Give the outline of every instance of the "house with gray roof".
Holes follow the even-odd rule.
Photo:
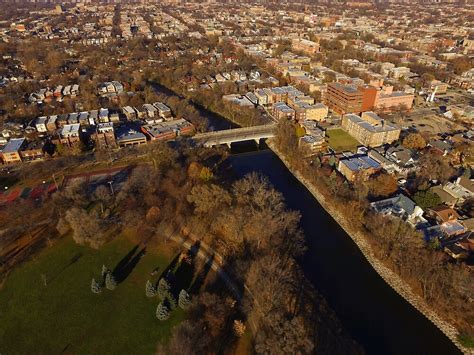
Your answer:
[[[380,214],[393,216],[399,218],[408,223],[414,227],[426,224],[427,220],[423,216],[424,212],[422,208],[416,205],[416,203],[406,196],[402,194],[399,194],[393,197],[371,203],[371,208]]]

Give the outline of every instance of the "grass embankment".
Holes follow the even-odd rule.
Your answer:
[[[357,140],[341,129],[329,129],[326,131],[326,135],[328,138],[328,143],[331,148],[337,153],[345,151],[350,151],[355,152],[360,144]]]
[[[149,279],[155,282],[170,263],[170,259],[150,250],[135,264],[133,258],[124,259],[135,246],[127,239],[120,237],[98,250],[76,245],[68,236],[40,254],[33,260],[13,271],[0,291],[0,312],[2,321],[0,323],[0,352],[7,354],[24,353],[59,353],[65,352],[80,353],[149,354],[154,352],[157,343],[162,339],[168,339],[172,327],[181,321],[185,315],[179,308],[173,311],[169,320],[161,322],[155,318],[155,311],[159,301],[157,297],[150,299],[145,296],[145,283]],[[101,277],[102,264],[113,270],[123,260],[129,261],[120,267],[125,278],[113,292],[104,288],[101,294],[93,294],[90,289],[91,279]],[[155,276],[150,276],[150,271],[159,268]]]

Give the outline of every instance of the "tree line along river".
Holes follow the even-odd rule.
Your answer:
[[[263,144],[264,149],[257,149],[254,142],[234,144],[228,162],[237,176],[242,176],[251,172],[257,172],[267,176],[274,187],[283,194],[288,208],[301,212],[301,227],[305,235],[308,248],[306,255],[301,261],[305,274],[314,286],[325,298],[349,333],[365,350],[368,354],[460,354],[459,350],[436,326],[398,294],[381,278],[364,257],[357,246],[347,234],[310,193],[292,174],[274,153]],[[201,107],[197,107],[203,117],[207,118],[209,130],[219,130],[237,127],[223,117],[208,111]],[[155,90],[168,94],[175,93],[161,86],[155,86]]]

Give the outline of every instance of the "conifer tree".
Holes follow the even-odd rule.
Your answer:
[[[105,278],[105,284],[106,288],[110,290],[114,290],[116,288],[117,284],[117,283],[112,273],[112,272],[109,271],[106,275]]]
[[[168,281],[164,278],[161,278],[159,282],[157,292],[158,296],[163,300],[167,297],[168,293],[171,288],[171,286]]]
[[[146,296],[149,297],[155,297],[157,293],[157,291],[155,287],[151,281],[149,279],[146,284]]]
[[[110,274],[110,271],[104,264],[102,267],[102,276],[104,279],[109,272]]]
[[[178,301],[178,306],[184,310],[188,308],[190,306],[191,302],[190,296],[186,290],[182,289],[179,294]]]
[[[102,287],[100,283],[95,280],[95,278],[93,278],[91,282],[91,291],[96,294],[100,294],[102,290]]]
[[[163,321],[168,319],[170,315],[168,308],[168,307],[161,302],[162,303],[158,304],[156,311],[156,316],[159,320]]]

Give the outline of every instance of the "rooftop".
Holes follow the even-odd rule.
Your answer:
[[[18,152],[18,151],[21,147],[25,141],[25,138],[12,138],[5,146],[2,151],[2,153],[11,153]]]

